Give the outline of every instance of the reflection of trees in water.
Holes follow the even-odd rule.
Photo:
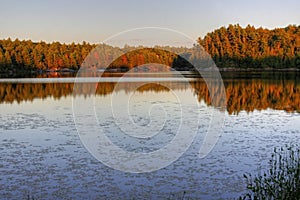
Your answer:
[[[224,83],[226,89],[227,109],[230,114],[236,114],[243,110],[248,111],[253,111],[254,109],[261,110],[269,108],[281,110],[285,110],[289,112],[294,111],[300,112],[300,82],[296,82],[295,80],[248,79],[238,80],[226,80],[225,78]],[[22,101],[31,101],[36,98],[42,98],[52,97],[55,99],[72,95],[74,83],[0,83],[0,103],[11,103],[15,101],[19,103]],[[190,84],[186,82],[165,82],[161,85],[156,83],[149,83],[137,88],[137,92],[147,92],[151,91],[156,92],[170,91],[168,88],[185,91],[192,88],[195,95],[197,95],[199,101],[203,100],[205,102],[209,105],[211,104],[209,93],[206,83],[202,80],[189,82]],[[107,95],[112,93],[117,83],[106,82],[108,83],[99,83],[96,92],[97,95]],[[133,83],[123,82],[120,83],[116,92],[122,91],[129,92],[133,92],[140,83]],[[87,94],[93,95],[95,83],[86,83],[82,84],[77,84],[80,90]],[[220,91],[220,86],[216,85],[212,85],[212,89],[216,91]],[[216,102],[220,101],[216,95]]]
[[[22,101],[31,101],[36,98],[39,98],[44,99],[48,97],[52,97],[56,99],[60,99],[61,97],[65,97],[71,94],[73,89],[73,83],[0,83],[0,103],[11,103],[15,101],[19,103]]]
[[[260,110],[270,108],[279,110],[294,111],[300,112],[300,84],[292,80],[257,80],[253,80],[235,81],[225,82],[226,91],[227,99],[227,109],[229,113],[237,113],[242,110],[251,111],[255,109]]]

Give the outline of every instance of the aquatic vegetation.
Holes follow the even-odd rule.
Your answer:
[[[283,199],[296,200],[300,199],[300,150],[298,145],[292,145],[290,146],[286,146],[283,148],[274,148],[274,152],[272,154],[270,162],[270,168],[264,172],[254,176],[250,174],[245,174],[244,176],[247,181],[247,190],[249,191],[238,199]]]

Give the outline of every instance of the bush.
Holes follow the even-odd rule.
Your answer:
[[[299,200],[300,198],[300,150],[298,145],[293,145],[291,146],[287,146],[284,148],[279,148],[281,149],[274,148],[274,152],[272,154],[270,162],[270,169],[267,171],[254,176],[250,174],[245,174],[244,176],[247,182],[247,193],[238,198],[241,200],[250,199],[256,200],[261,199],[271,200],[275,199],[294,200]]]

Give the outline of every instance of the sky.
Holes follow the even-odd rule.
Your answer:
[[[254,25],[256,27],[263,27],[267,28],[284,27],[290,24],[300,24],[300,0],[255,0],[251,1],[233,0],[211,0],[207,1],[197,0],[0,0],[0,39],[9,38],[30,39],[33,41],[44,41],[48,42],[57,41],[64,43],[79,42],[86,41],[92,43],[100,43],[115,34],[131,29],[145,27],[158,27],[176,30],[185,34],[196,41],[198,37],[203,37],[207,32],[211,32],[216,29],[229,24],[239,24],[244,27],[248,24]]]

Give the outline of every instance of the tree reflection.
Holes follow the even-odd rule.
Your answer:
[[[224,79],[224,83],[226,91],[227,105],[227,110],[229,114],[237,114],[241,111],[245,111],[250,112],[256,110],[263,110],[269,108],[279,110],[284,110],[288,112],[300,112],[300,82],[295,79],[261,79]],[[0,83],[0,103],[9,103],[27,101],[32,101],[35,99],[44,99],[50,97],[57,99],[73,95],[73,91],[74,83]],[[184,91],[192,87],[195,96],[201,101],[203,101],[210,106],[211,102],[208,89],[206,83],[201,79],[196,79],[198,80],[187,82],[164,82],[162,87],[159,83],[148,83],[137,89],[137,92],[143,93],[146,92],[163,92],[168,91],[168,87]],[[115,82],[100,82],[97,86],[96,95],[100,95],[102,96],[110,94],[113,92],[117,83]],[[140,83],[134,82],[120,82],[116,92],[123,91],[128,93],[133,92]],[[94,95],[94,91],[87,91],[92,89],[89,84],[96,84],[94,83],[86,83],[82,84],[79,84],[83,93]],[[221,88],[217,85],[213,85],[213,90],[217,91]],[[218,101],[218,95],[215,100]]]

